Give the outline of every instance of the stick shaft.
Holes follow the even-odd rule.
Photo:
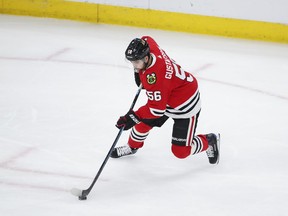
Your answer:
[[[82,197],[86,197],[90,192],[94,186],[102,172],[106,164],[110,157],[111,153],[115,147],[124,129],[124,125],[123,127],[121,127],[112,145],[103,162],[91,184],[87,189],[82,191]],[[131,111],[134,107],[137,101],[140,94],[142,88],[142,84],[141,84],[138,89],[136,94],[130,107],[130,109]]]

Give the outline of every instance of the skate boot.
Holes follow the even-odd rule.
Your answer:
[[[127,145],[125,146],[123,146],[117,147],[113,149],[111,154],[110,157],[114,158],[118,158],[120,157],[129,155],[134,154],[136,153],[138,149],[136,148],[132,148]]]
[[[217,135],[212,133],[211,134],[207,134],[206,137],[208,141],[208,149],[206,151],[209,161],[210,164],[217,164],[219,163],[220,153],[219,154],[220,146],[220,134]]]

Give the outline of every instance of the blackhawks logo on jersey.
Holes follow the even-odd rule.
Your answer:
[[[152,84],[156,83],[157,78],[156,80],[156,74],[154,73],[150,74],[147,75],[147,80],[148,84]]]

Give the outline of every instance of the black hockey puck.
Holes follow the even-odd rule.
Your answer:
[[[87,196],[79,196],[79,200],[86,200],[87,198]]]

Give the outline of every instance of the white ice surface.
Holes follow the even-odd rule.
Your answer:
[[[39,215],[44,216],[72,216],[76,215],[95,216],[159,215],[168,216],[182,215],[205,216],[286,216],[288,196],[288,129],[288,45],[250,41],[127,27],[91,24],[40,18],[5,16],[0,15],[0,215],[5,216]],[[150,134],[143,149],[133,156],[119,159],[110,159],[91,193],[86,201],[80,201],[69,193],[71,188],[85,189],[89,186],[103,161],[118,132],[114,125],[119,115],[125,114],[131,103],[137,90],[130,65],[124,60],[124,51],[131,40],[142,35],[152,35],[167,53],[198,78],[203,102],[203,108],[198,124],[198,133],[220,132],[222,136],[220,164],[215,166],[209,164],[205,152],[179,161],[170,151],[171,132],[173,121],[169,120],[162,128],[153,130]],[[125,145],[129,132],[124,132],[117,145]],[[146,103],[146,97],[143,91],[136,106]]]

